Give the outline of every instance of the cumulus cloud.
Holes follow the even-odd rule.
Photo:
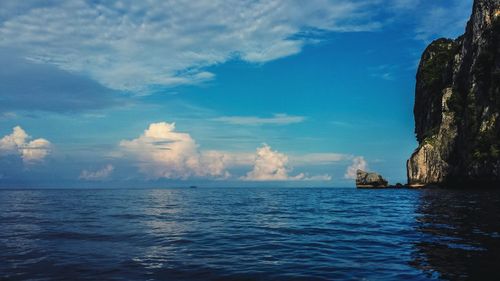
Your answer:
[[[103,180],[107,178],[111,175],[114,170],[114,166],[110,164],[109,164],[99,170],[95,171],[93,171],[83,170],[80,175],[79,178],[80,179],[91,181],[96,181]]]
[[[211,120],[225,123],[239,125],[251,125],[255,126],[260,125],[285,125],[303,122],[306,118],[302,116],[296,116],[284,114],[274,114],[273,117],[266,118],[254,116],[222,116]]]
[[[48,140],[41,138],[30,140],[31,138],[19,125],[13,128],[12,133],[3,137],[0,141],[0,155],[19,155],[22,159],[25,164],[30,164],[38,162],[44,159],[49,153],[51,144]]]
[[[364,157],[360,156],[352,159],[352,165],[348,167],[346,172],[344,176],[347,179],[355,179],[356,177],[356,173],[358,169],[361,170],[366,170],[367,168],[367,163]]]
[[[249,181],[290,181],[294,180],[313,181],[328,181],[332,178],[328,175],[310,175],[303,173],[291,176],[288,155],[272,150],[270,146],[265,144],[258,148],[255,153],[211,150],[200,150],[195,140],[188,133],[176,132],[174,123],[160,122],[150,124],[143,134],[132,140],[124,140],[119,143],[123,153],[122,157],[131,157],[138,167],[140,172],[151,179],[179,179],[183,180],[195,177],[218,179],[235,179]],[[337,161],[344,158],[339,154],[331,154],[320,155],[322,154],[310,154],[304,156],[310,160]],[[244,177],[232,176],[228,170],[236,167],[249,167],[253,168]],[[91,175],[90,171],[82,175]],[[331,163],[329,162],[321,162],[320,164]]]
[[[293,176],[289,175],[290,170],[287,166],[288,162],[288,157],[284,154],[277,151],[273,151],[269,145],[263,143],[262,147],[258,148],[256,152],[254,163],[253,170],[247,173],[246,176],[242,177],[243,180],[254,181],[277,181],[298,180],[302,180],[306,177],[303,173]]]
[[[212,177],[225,178],[230,175],[225,169],[228,156],[224,152],[212,151],[200,152],[194,139],[188,133],[175,132],[175,123],[160,122],[151,124],[149,126],[142,135],[135,139],[121,141],[120,145],[124,151],[137,159],[140,171],[152,179],[164,178],[173,179],[186,179],[190,177]]]
[[[81,0],[57,1],[26,1],[4,0],[0,5],[0,46],[17,49],[31,60],[55,65],[64,70],[86,74],[109,88],[144,93],[152,92],[158,86],[170,86],[196,83],[212,79],[215,75],[207,71],[206,67],[235,59],[256,63],[262,63],[298,53],[310,40],[312,35],[321,32],[354,32],[378,29],[380,25],[368,11],[379,1],[367,0],[352,1],[344,0],[311,0],[307,1],[287,0],[228,1],[224,0],[202,1],[164,0],[150,1],[87,1]]]
[[[227,163],[236,163],[235,158],[248,165],[248,160],[251,159],[252,170],[248,172],[245,176],[239,178],[242,180],[249,181],[331,181],[332,177],[328,174],[320,175],[310,175],[306,173],[300,173],[294,176],[290,175],[291,172],[290,163],[307,166],[308,165],[328,165],[342,160],[350,156],[346,155],[333,153],[317,153],[305,154],[301,156],[296,155],[292,157],[274,150],[269,145],[264,144],[257,149],[254,155],[244,154],[237,154],[238,158],[233,156],[233,160]]]

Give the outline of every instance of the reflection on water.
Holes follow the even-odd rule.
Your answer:
[[[194,189],[113,190],[0,190],[0,280],[418,280],[445,279],[500,280],[495,267],[500,267],[499,253],[500,245],[500,193],[435,190],[368,190],[321,188],[308,189],[286,188],[198,188]]]
[[[456,191],[442,190],[423,190],[419,200],[417,211],[417,230],[423,235],[417,243],[412,265],[424,271],[430,276],[438,276],[444,279],[453,280],[500,280],[500,192],[492,191],[466,191],[460,190]]]

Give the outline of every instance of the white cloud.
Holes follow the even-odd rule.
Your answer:
[[[453,0],[452,3],[433,1],[430,6],[420,7],[423,12],[419,17],[417,27],[415,31],[416,33],[416,39],[426,41],[426,42],[441,37],[455,37],[464,32],[466,23],[471,13],[472,5],[471,0]]]
[[[291,155],[289,158],[291,163],[295,165],[330,165],[342,161],[347,160],[352,158],[351,155],[336,153],[308,153],[310,154],[298,155]]]
[[[302,116],[295,116],[284,114],[274,114],[273,117],[266,118],[254,116],[224,116],[211,119],[215,121],[231,124],[240,125],[285,125],[303,122],[306,118]]]
[[[40,138],[29,142],[24,145],[20,150],[21,156],[24,162],[27,163],[31,163],[40,161],[46,157],[48,155],[50,146],[50,142],[44,139]]]
[[[170,179],[187,179],[195,177],[218,179],[236,179],[250,181],[290,181],[294,180],[313,181],[328,181],[332,178],[328,175],[310,175],[302,173],[293,176],[289,175],[291,171],[287,155],[274,151],[266,144],[256,150],[257,153],[220,151],[216,150],[200,150],[196,142],[189,134],[175,131],[175,123],[160,122],[151,124],[139,137],[132,140],[124,140],[120,142],[122,153],[115,153],[115,157],[124,157],[131,156],[142,173],[151,179],[165,178]],[[319,154],[306,154],[296,163],[324,165],[350,157],[341,154],[329,153]],[[251,171],[241,177],[232,176],[227,169],[236,168],[252,167]],[[92,172],[84,171],[83,175],[88,175]]]
[[[364,157],[360,156],[352,159],[352,165],[348,167],[346,172],[344,176],[347,179],[355,179],[356,177],[356,173],[358,169],[366,171],[367,167],[367,163]]]
[[[317,175],[304,177],[304,179],[302,180],[309,181],[331,181],[332,179],[332,177],[330,175],[326,174],[324,175]]]
[[[120,145],[125,152],[133,156],[139,161],[138,166],[141,172],[153,179],[163,178],[174,179],[186,179],[195,176],[202,177],[206,176],[224,178],[230,175],[225,169],[228,156],[224,153],[216,151],[212,151],[200,152],[194,139],[187,133],[180,133],[175,131],[175,123],[162,122],[150,124],[148,129],[138,138],[131,140],[125,140],[121,141]]]
[[[0,120],[4,120],[13,119],[17,118],[19,116],[14,112],[4,112],[0,113]]]
[[[159,86],[169,86],[198,83],[215,78],[214,74],[207,71],[207,67],[238,59],[253,63],[262,63],[299,53],[306,44],[319,41],[322,36],[314,36],[326,32],[352,32],[378,30],[383,26],[379,19],[385,19],[384,24],[394,23],[392,16],[399,15],[401,19],[416,25],[413,36],[427,41],[432,38],[443,36],[455,36],[463,31],[463,27],[470,13],[471,0],[433,1],[389,0],[385,1],[375,0],[254,0],[208,0],[204,1],[166,0],[135,1],[131,0],[90,1],[78,0],[56,1],[33,1],[2,0],[0,4],[0,46],[15,49],[34,61],[52,64],[62,69],[87,75],[104,85],[113,89],[132,91],[142,94],[154,92]]]
[[[4,136],[0,141],[0,155],[19,155],[22,159],[25,164],[30,164],[38,162],[42,160],[49,154],[50,150],[51,143],[47,140],[42,138],[35,139],[30,141],[31,137],[19,126],[13,127],[13,132],[9,135]]]
[[[310,35],[319,31],[350,32],[373,30],[381,27],[379,22],[372,20],[376,17],[367,11],[379,1],[367,0],[354,1],[342,0],[310,0],[306,1],[286,0],[229,1],[225,0],[195,1],[173,0],[129,1],[87,1],[79,0],[35,2],[23,1],[22,5],[15,0],[5,0],[0,3],[0,46],[15,48],[32,60],[56,65],[62,69],[87,74],[104,85],[114,89],[148,93],[158,86],[168,86],[197,83],[212,79],[215,75],[203,69],[209,66],[225,62],[232,59],[239,59],[254,63],[261,63],[299,53],[304,45],[311,41]]]
[[[374,67],[369,67],[367,70],[371,72],[370,76],[373,77],[389,81],[391,81],[395,80],[396,73],[400,72],[399,67],[398,65],[393,65],[383,64],[385,65],[381,65]]]
[[[413,9],[417,7],[421,1],[422,0],[393,0],[392,3],[392,7],[390,8],[397,9],[402,9],[404,10],[409,9]]]
[[[80,175],[79,178],[80,179],[92,181],[96,181],[103,180],[107,178],[111,175],[114,170],[114,166],[110,164],[109,164],[99,170],[95,171],[93,171],[83,170]]]
[[[269,145],[263,143],[263,146],[257,149],[254,162],[253,171],[248,172],[246,176],[242,177],[243,180],[254,181],[277,181],[298,180],[302,180],[306,177],[303,173],[293,176],[289,175],[290,170],[287,166],[288,162],[288,158],[285,154],[273,151]]]

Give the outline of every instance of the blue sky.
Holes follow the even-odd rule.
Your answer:
[[[123,186],[132,187],[188,185],[193,184],[219,186],[353,186],[352,172],[357,168],[380,172],[392,182],[406,182],[405,162],[415,147],[412,112],[416,69],[420,55],[428,42],[440,37],[455,37],[462,33],[472,5],[472,0],[413,1],[397,0],[232,1],[105,1],[5,1],[0,2],[0,112],[0,187],[76,187]]]

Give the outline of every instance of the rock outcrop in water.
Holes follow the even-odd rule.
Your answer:
[[[388,187],[388,183],[381,175],[374,173],[368,173],[364,171],[360,170],[357,170],[356,185],[357,188],[383,188]]]
[[[480,185],[500,186],[500,124],[499,120],[500,108],[500,0],[474,0],[473,13],[467,25],[465,34],[457,39],[439,39],[431,43],[424,52],[418,69],[414,110],[415,120],[415,131],[419,146],[407,162],[408,184],[414,186],[434,184],[447,185],[465,185],[474,186]]]

